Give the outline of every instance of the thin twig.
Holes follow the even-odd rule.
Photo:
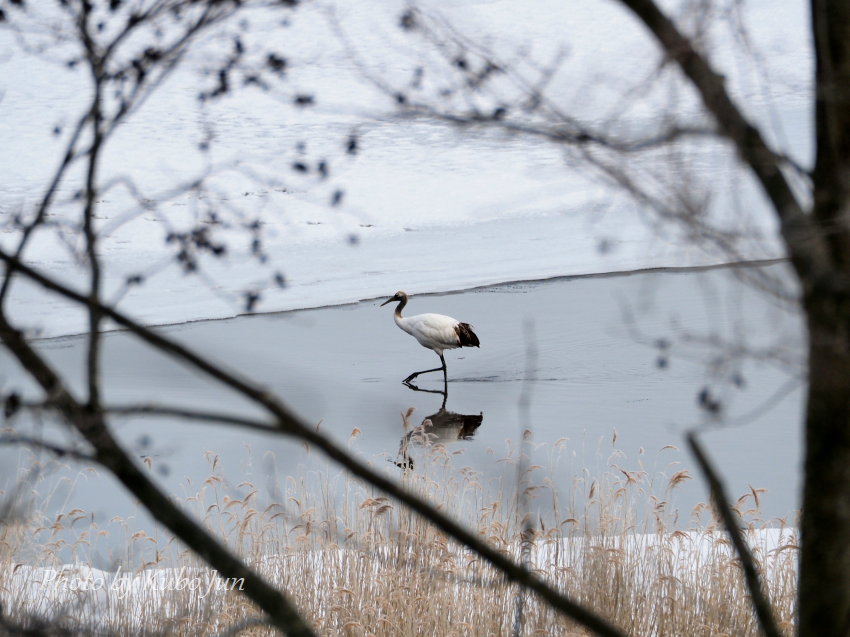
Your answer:
[[[104,414],[119,416],[134,417],[165,416],[206,423],[236,426],[249,430],[269,434],[278,434],[282,432],[273,424],[238,416],[233,416],[215,412],[162,405],[140,404],[136,405],[127,405],[103,406]]]
[[[16,257],[21,258],[31,237],[36,229],[43,224],[56,192],[68,168],[79,156],[76,147],[90,115],[88,111],[78,121],[68,143],[62,160],[44,194],[34,217],[24,228],[15,253]],[[14,269],[7,265],[6,270],[6,275],[0,288],[0,311],[10,290],[13,278]]]
[[[61,458],[67,457],[81,462],[90,463],[96,462],[95,456],[80,451],[72,448],[66,447],[52,443],[33,437],[21,435],[13,435],[0,435],[0,445],[24,445],[45,450]]]

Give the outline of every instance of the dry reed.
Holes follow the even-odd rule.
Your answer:
[[[511,635],[519,590],[473,554],[413,514],[356,480],[324,472],[286,478],[275,485],[273,501],[261,501],[261,490],[247,482],[228,490],[213,457],[211,477],[184,504],[204,520],[213,532],[292,597],[320,634],[352,636],[461,635]],[[695,510],[691,530],[682,530],[670,505],[677,485],[689,477],[683,470],[661,479],[642,470],[624,470],[610,463],[598,476],[586,471],[576,479],[565,504],[548,478],[535,479],[542,467],[528,467],[524,488],[532,503],[530,513],[534,534],[530,547],[530,566],[577,601],[606,615],[628,635],[676,636],[759,635],[735,555],[705,504]],[[78,561],[60,573],[56,529],[73,530],[81,547],[86,547],[105,531],[92,521],[85,527],[86,512],[73,509],[49,521],[35,509],[22,510],[0,524],[0,601],[7,622],[26,627],[43,620],[79,633],[211,635],[244,628],[240,634],[268,634],[250,603],[238,592],[239,582],[218,578],[173,541],[126,528],[126,543],[153,547],[153,558],[142,564],[124,565],[119,573],[98,571]],[[417,451],[416,470],[404,470],[383,459],[375,463],[398,474],[408,488],[470,524],[493,546],[520,559],[521,516],[516,495],[484,483],[480,474],[468,469],[453,469],[455,455],[420,431],[414,433],[410,446]],[[776,615],[789,635],[793,632],[797,547],[796,530],[774,522],[770,527],[758,522],[759,492],[754,490],[736,503],[740,515],[751,524],[747,534],[767,583]],[[523,596],[522,636],[586,634],[530,595]],[[51,569],[57,576],[45,583]]]

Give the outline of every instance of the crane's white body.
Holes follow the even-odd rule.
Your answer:
[[[411,335],[424,347],[433,350],[440,356],[444,350],[462,347],[456,331],[461,322],[451,317],[433,313],[420,314],[408,317],[403,317],[398,313],[393,316],[399,328]]]
[[[451,317],[439,314],[429,313],[406,317],[401,314],[407,302],[408,296],[400,290],[396,295],[386,301],[382,305],[395,301],[399,302],[394,313],[394,319],[399,328],[413,336],[423,347],[433,350],[439,357],[442,363],[441,367],[411,374],[404,382],[407,383],[420,374],[435,371],[443,371],[444,381],[448,380],[443,350],[464,347],[479,347],[479,340],[469,324],[461,322]]]

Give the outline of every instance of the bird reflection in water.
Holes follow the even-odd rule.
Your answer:
[[[410,408],[403,416],[406,433],[402,437],[397,458],[394,464],[403,469],[411,471],[414,467],[414,460],[410,453],[411,445],[427,447],[436,444],[445,444],[461,440],[470,440],[483,422],[483,412],[478,414],[460,414],[446,410],[447,392],[446,383],[443,390],[421,389],[409,381],[404,384],[414,391],[441,394],[443,398],[441,406],[437,412],[424,418],[420,424],[411,429],[411,419],[414,409]]]

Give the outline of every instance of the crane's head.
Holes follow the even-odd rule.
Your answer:
[[[398,291],[395,295],[387,300],[380,305],[382,306],[395,301],[401,301],[406,303],[408,297],[407,297],[406,293],[402,291]]]

